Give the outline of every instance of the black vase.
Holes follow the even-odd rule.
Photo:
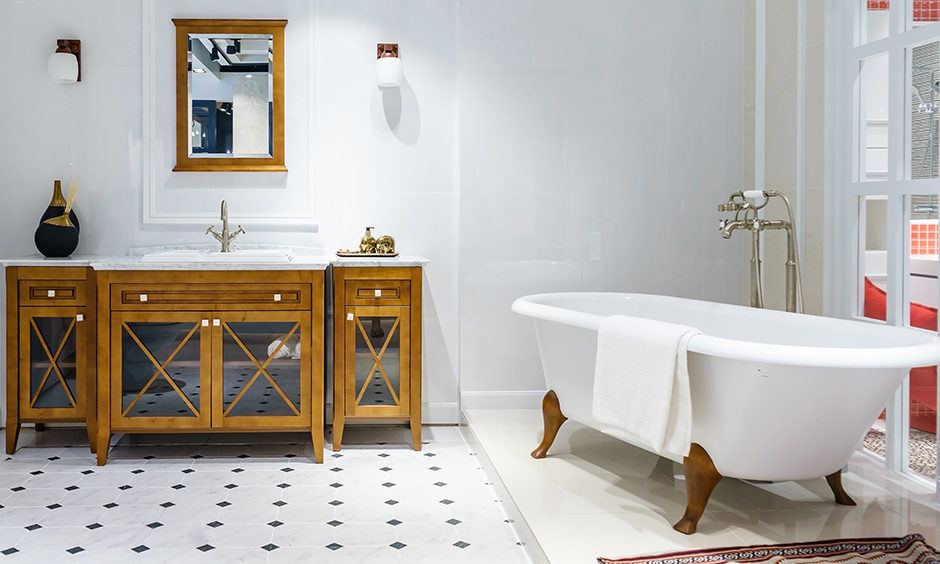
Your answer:
[[[41,222],[35,233],[34,240],[37,248],[45,257],[67,257],[71,255],[77,247],[79,239],[78,228],[73,226],[60,226]]]
[[[67,257],[77,248],[80,229],[79,222],[74,210],[70,210],[69,215],[71,226],[43,223],[48,219],[63,216],[67,202],[61,193],[61,181],[56,180],[54,184],[54,192],[50,204],[42,215],[39,225],[35,233],[34,241],[37,248],[45,257]]]

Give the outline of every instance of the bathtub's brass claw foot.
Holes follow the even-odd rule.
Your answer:
[[[836,503],[840,505],[852,506],[856,506],[856,502],[849,496],[842,486],[841,475],[841,470],[838,471],[826,476],[826,480],[833,493]]]
[[[712,492],[722,478],[705,449],[696,443],[692,443],[689,455],[685,457],[683,462],[686,481],[687,497],[687,504],[684,516],[674,525],[674,529],[685,534],[693,534],[702,515]]]
[[[545,458],[546,454],[556,438],[557,433],[561,426],[567,419],[562,413],[557,396],[554,391],[549,390],[543,398],[542,403],[543,425],[544,426],[543,439],[539,445],[531,454],[532,458],[539,459]]]

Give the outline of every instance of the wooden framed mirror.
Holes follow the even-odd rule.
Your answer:
[[[176,34],[176,163],[173,171],[286,171],[284,155],[284,29],[288,20],[248,20],[174,19]]]

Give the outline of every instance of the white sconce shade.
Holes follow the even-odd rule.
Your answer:
[[[378,86],[383,88],[396,87],[400,86],[404,79],[402,64],[398,54],[399,52],[398,44],[377,44],[376,76]]]
[[[81,81],[80,56],[81,44],[80,40],[60,39],[57,42],[57,50],[48,57],[47,70],[51,81],[55,83],[73,83]]]

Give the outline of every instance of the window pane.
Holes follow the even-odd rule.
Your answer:
[[[860,43],[864,43],[879,40],[887,37],[889,28],[889,0],[860,0],[861,4],[861,14],[860,23],[861,27],[859,31]]]
[[[871,181],[886,180],[888,172],[888,128],[889,124],[888,113],[888,54],[883,54],[861,61],[861,109],[860,138],[864,144],[860,160],[859,181]]]
[[[886,320],[887,296],[887,204],[887,196],[863,196],[859,222],[865,228],[861,234],[862,242],[859,260],[864,289],[861,298],[862,305],[860,315],[873,319]],[[874,422],[864,441],[864,449],[877,457],[885,459],[886,432],[885,413],[883,410]]]
[[[910,239],[910,278],[909,282],[910,300],[910,326],[927,331],[937,331],[938,276],[938,199],[937,195],[911,195],[911,219],[907,229]],[[935,366],[913,368],[910,373],[909,426],[909,463],[911,471],[931,478],[935,475],[937,462],[936,439],[937,413],[937,374]]]
[[[940,4],[935,0],[907,0],[909,13],[911,13],[911,24],[914,28],[935,23],[940,19]]]
[[[937,178],[940,160],[938,152],[937,133],[938,120],[937,111],[940,99],[940,42],[934,42],[911,48],[909,60],[911,61],[910,75],[911,108],[910,133],[910,179]]]
[[[883,196],[869,196],[864,198],[864,222],[865,230],[862,235],[864,243],[863,254],[858,259],[864,280],[861,315],[873,319],[886,320],[886,287],[887,259],[887,198]]]

